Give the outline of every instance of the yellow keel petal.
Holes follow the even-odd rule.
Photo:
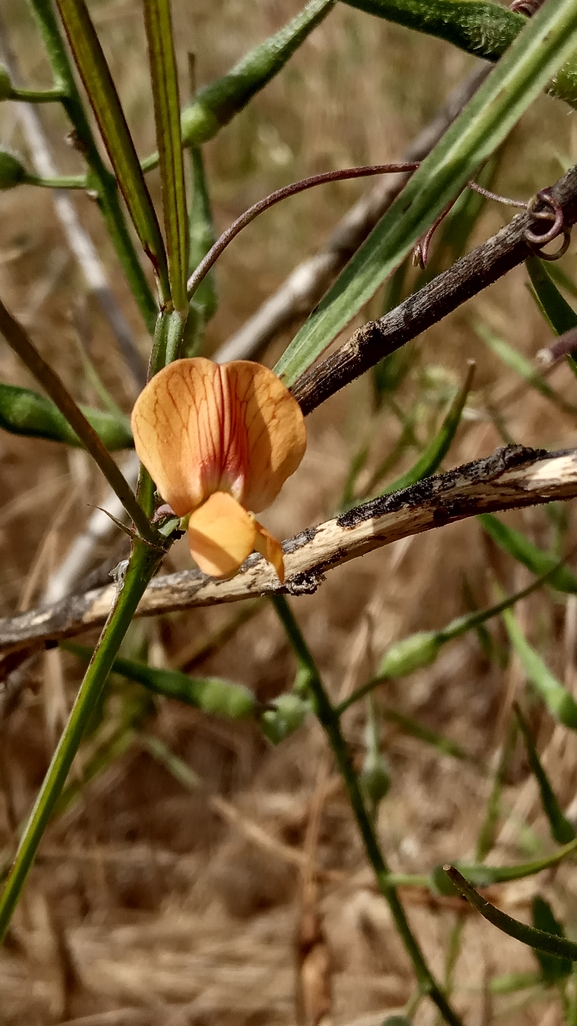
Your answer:
[[[259,523],[255,520],[256,534],[254,544],[254,548],[268,560],[273,565],[282,584],[285,578],[283,553],[281,543]]]
[[[201,570],[209,576],[224,577],[236,572],[247,557],[254,550],[257,531],[256,523],[236,500],[229,493],[215,492],[196,510],[190,515],[188,526],[188,540],[191,554]]]

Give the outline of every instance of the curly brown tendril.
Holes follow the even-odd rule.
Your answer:
[[[541,259],[551,261],[557,260],[566,253],[571,241],[571,228],[564,223],[564,214],[561,205],[556,201],[547,188],[540,191],[529,202],[513,199],[497,194],[470,180],[466,185],[486,199],[525,210],[535,219],[553,222],[546,232],[536,232],[529,227],[524,234],[525,241]],[[413,252],[413,264],[425,269],[433,236],[440,225],[456,202],[457,196],[441,212],[428,230],[417,243]],[[551,254],[543,252],[543,247],[561,235],[563,235],[563,241],[558,250]]]
[[[549,261],[557,260],[566,253],[571,241],[571,228],[564,223],[564,213],[561,206],[550,193],[549,189],[543,189],[527,203],[527,211],[536,219],[547,220],[552,222],[550,229],[543,233],[537,233],[529,228],[524,234],[525,241],[538,255],[542,259]],[[551,254],[543,253],[543,247],[561,235],[563,236],[563,240],[558,250]],[[544,205],[550,209],[535,209],[538,205]]]

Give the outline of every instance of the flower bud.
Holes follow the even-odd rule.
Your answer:
[[[389,767],[386,760],[378,751],[368,751],[359,777],[360,784],[373,807],[376,807],[387,794],[391,785],[391,777]]]
[[[311,706],[295,694],[284,694],[275,699],[271,704],[275,707],[263,713],[260,721],[263,732],[270,742],[276,745],[287,738],[301,726]]]
[[[395,678],[407,675],[418,669],[430,665],[436,658],[442,643],[438,638],[436,632],[418,632],[394,644],[385,652],[379,667],[377,677]]]
[[[0,190],[8,190],[18,185],[24,180],[26,173],[24,166],[18,158],[8,150],[0,148]]]

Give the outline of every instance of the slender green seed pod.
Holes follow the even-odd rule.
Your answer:
[[[13,87],[8,70],[2,65],[0,63],[0,101],[6,100],[12,96],[13,92]]]
[[[377,751],[368,751],[359,776],[359,782],[371,804],[376,807],[388,793],[391,785],[391,776],[388,764],[383,755]]]
[[[254,48],[226,75],[202,89],[191,103],[183,109],[181,124],[183,146],[197,146],[211,138],[239,112],[280,70],[313,29],[326,15],[334,5],[334,0],[311,0],[299,14],[276,34]]]
[[[22,183],[26,177],[26,169],[18,157],[8,150],[4,148],[0,148],[0,190],[8,190],[13,188]]]
[[[111,671],[144,685],[148,690],[169,698],[174,698],[208,713],[234,719],[248,718],[254,715],[257,704],[255,694],[243,685],[216,677],[190,677],[180,671],[158,669],[137,661],[119,657],[114,660]],[[93,653],[91,648],[72,642],[62,642],[62,647],[85,661],[89,661]]]
[[[407,675],[434,662],[442,645],[436,633],[423,631],[410,636],[394,644],[385,652],[378,669],[377,676],[385,678],[395,678]]]
[[[178,671],[156,669],[143,664],[119,658],[114,661],[113,670],[141,683],[150,690],[166,697],[178,699],[207,713],[233,719],[247,718],[254,715],[256,704],[255,696],[249,689],[240,684],[216,677],[190,677]]]
[[[51,400],[29,389],[0,383],[0,428],[15,434],[61,442],[72,446],[81,447],[82,443],[65,418]],[[85,406],[80,406],[83,412],[107,448],[112,451],[133,447],[133,441],[128,420],[122,420],[108,412],[96,410]]]
[[[293,693],[278,696],[271,704],[275,707],[264,712],[260,719],[261,729],[270,742],[276,745],[283,741],[298,729],[302,724],[307,714],[310,710],[310,704],[304,701],[297,695]]]

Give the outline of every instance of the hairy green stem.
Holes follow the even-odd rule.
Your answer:
[[[52,759],[24,831],[0,901],[0,941],[5,937],[11,917],[33,863],[42,836],[48,824],[64,785],[85,730],[103,690],[117,652],[142,596],[160,561],[161,553],[135,538],[127,570],[110,615],[76,698],[67,724]]]
[[[447,1022],[453,1026],[461,1026],[461,1021],[454,1011],[431,973],[420,947],[412,931],[396,890],[391,881],[391,875],[380,848],[376,835],[365,806],[360,788],[341,729],[338,714],[329,699],[322,682],[318,669],[285,596],[276,594],[271,599],[291,645],[301,665],[307,669],[309,674],[309,687],[316,714],[326,734],[346,786],[349,798],[362,838],[367,856],[373,867],[381,893],[387,902],[397,929],[413,965],[420,992],[429,996]]]
[[[157,304],[133,244],[119,199],[116,179],[106,167],[99,153],[74,77],[66,48],[50,0],[29,0],[44,42],[55,80],[54,88],[62,91],[61,102],[74,128],[78,148],[83,154],[90,168],[90,184],[98,193],[98,201],[106,226],[127,280],[149,332],[153,334],[157,311]]]
[[[344,0],[348,5],[406,27],[444,40],[473,55],[496,63],[527,23],[527,18],[490,0]],[[573,54],[562,66],[546,89],[550,94],[564,100],[573,107],[577,107],[577,54]]]

